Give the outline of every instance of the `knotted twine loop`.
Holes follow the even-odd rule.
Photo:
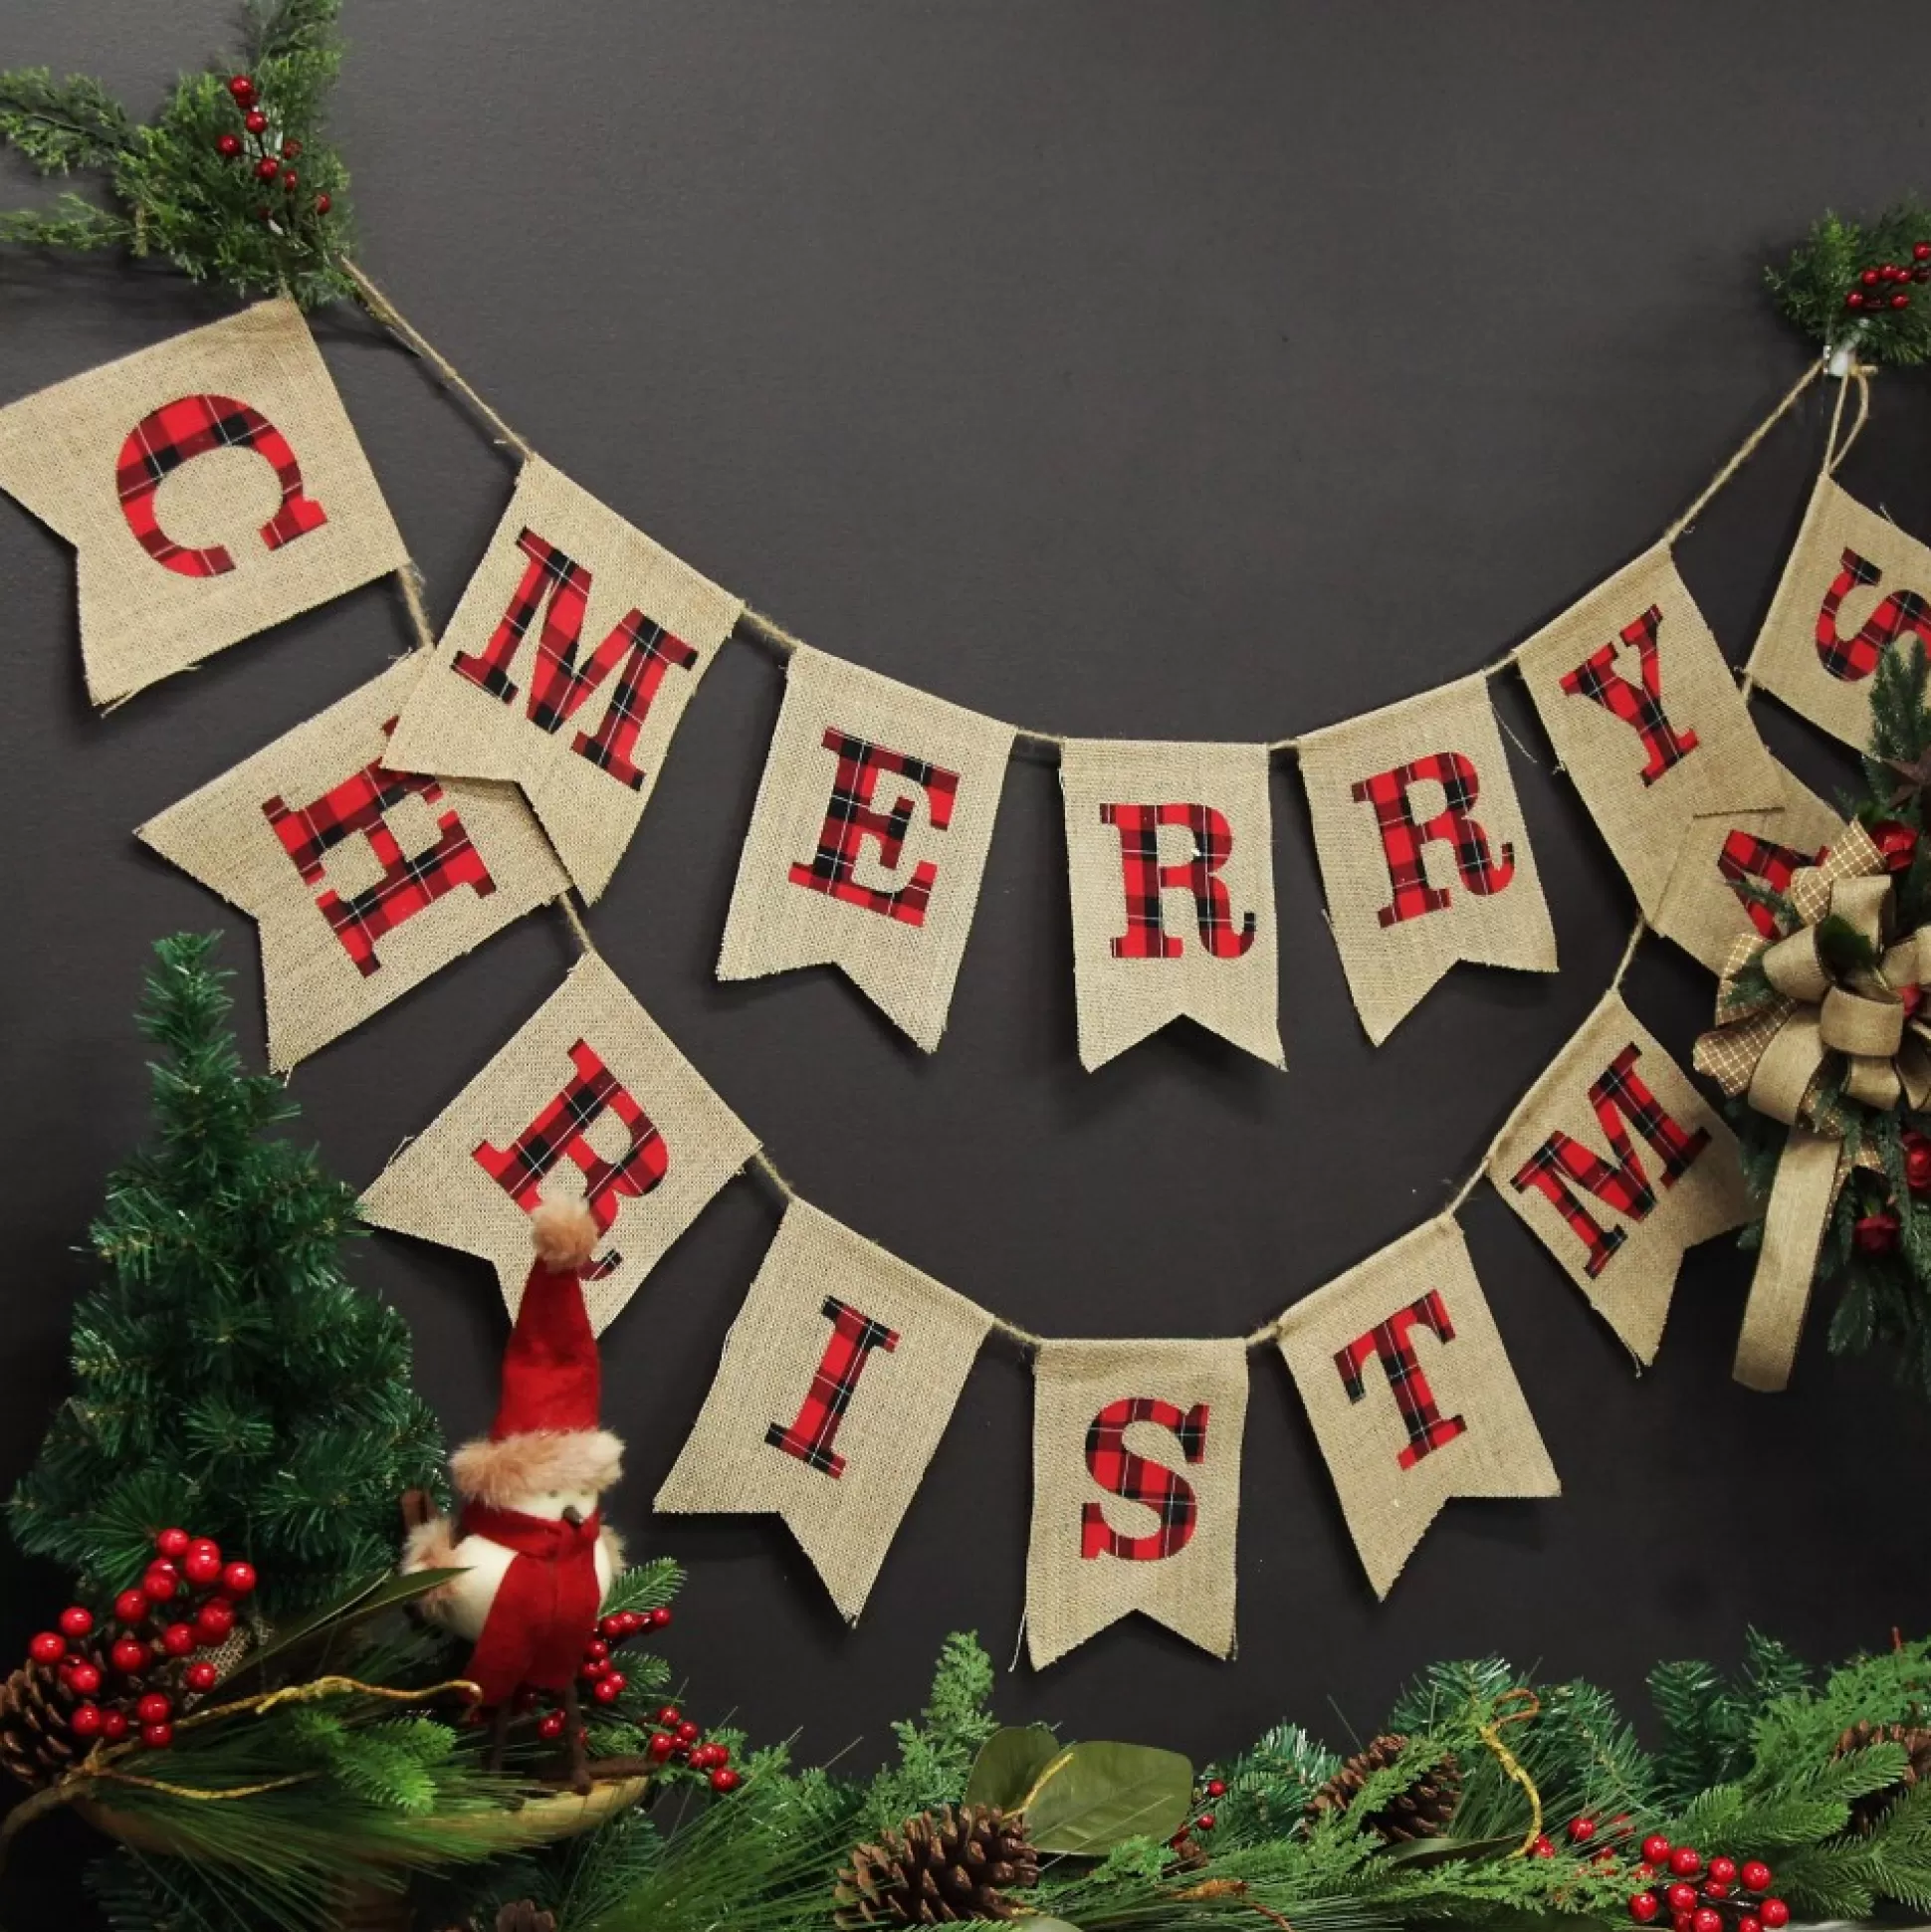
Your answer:
[[[1531,1823],[1522,1844],[1510,1854],[1512,1859],[1530,1855],[1542,1835],[1544,1820],[1540,1794],[1527,1772],[1505,1745],[1500,1734],[1504,1726],[1531,1721],[1541,1714],[1540,1698],[1533,1690],[1523,1685],[1504,1694],[1493,1702],[1490,1719],[1477,1724],[1477,1734],[1495,1757],[1506,1775],[1524,1791],[1531,1808]]]

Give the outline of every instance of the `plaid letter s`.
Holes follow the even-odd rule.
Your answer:
[[[1412,1332],[1417,1325],[1425,1328],[1445,1344],[1453,1340],[1455,1332],[1438,1290],[1430,1290],[1407,1307],[1399,1310],[1337,1352],[1335,1360],[1351,1402],[1363,1400],[1366,1391],[1364,1371],[1371,1358],[1379,1358],[1394,1394],[1408,1440],[1395,1457],[1400,1468],[1410,1469],[1424,1456],[1466,1431],[1461,1415],[1442,1417],[1413,1346]]]
[[[1931,647],[1931,623],[1924,598],[1908,589],[1890,593],[1877,604],[1859,631],[1846,640],[1838,634],[1837,616],[1842,600],[1855,587],[1882,583],[1882,570],[1847,546],[1842,553],[1839,571],[1824,597],[1816,624],[1815,643],[1823,666],[1831,677],[1850,684],[1870,676],[1881,654],[1907,629]]]
[[[1174,1432],[1186,1465],[1198,1465],[1205,1455],[1209,1407],[1201,1402],[1185,1411],[1158,1398],[1138,1396],[1119,1399],[1100,1409],[1089,1426],[1085,1447],[1086,1464],[1094,1479],[1108,1492],[1150,1507],[1159,1519],[1156,1530],[1138,1537],[1121,1534],[1110,1527],[1100,1503],[1086,1502],[1081,1511],[1082,1559],[1108,1555],[1129,1561],[1158,1561],[1179,1553],[1190,1541],[1197,1523],[1197,1501],[1191,1485],[1176,1472],[1139,1456],[1125,1446],[1125,1431],[1135,1422],[1150,1422]]]
[[[1447,841],[1462,886],[1479,897],[1491,896],[1507,887],[1514,875],[1512,846],[1504,841],[1498,857],[1491,853],[1487,832],[1471,814],[1480,794],[1479,778],[1472,761],[1457,751],[1442,751],[1357,782],[1352,786],[1353,799],[1373,805],[1391,878],[1393,901],[1377,913],[1384,929],[1450,906],[1451,894],[1428,883],[1422,861],[1423,848],[1432,841]],[[1444,809],[1424,822],[1416,821],[1407,794],[1409,785],[1424,779],[1439,783],[1444,793]]]
[[[912,798],[901,794],[888,812],[881,813],[872,802],[880,774],[895,772],[925,791],[932,828],[943,832],[951,823],[960,780],[959,774],[913,756],[875,745],[833,727],[824,731],[822,747],[836,755],[837,768],[816,855],[810,862],[791,864],[788,882],[917,927],[923,925],[938,870],[936,862],[919,861],[906,885],[890,892],[863,884],[855,878],[856,864],[867,837],[877,842],[879,864],[888,871],[898,870],[914,807]]]

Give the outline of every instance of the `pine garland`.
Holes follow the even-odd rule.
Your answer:
[[[1782,315],[1825,352],[1846,348],[1864,362],[1905,367],[1931,359],[1931,212],[1915,198],[1906,198],[1864,226],[1829,211],[1813,226],[1806,242],[1795,250],[1784,267],[1767,269],[1766,280]]]

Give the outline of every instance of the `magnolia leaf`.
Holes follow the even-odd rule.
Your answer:
[[[460,1568],[427,1569],[403,1575],[389,1571],[364,1581],[332,1605],[290,1625],[274,1628],[260,1646],[246,1655],[224,1683],[224,1694],[238,1683],[261,1674],[267,1664],[283,1662],[300,1647],[320,1642],[324,1646],[347,1627],[420,1597],[466,1572]]]
[[[1062,1749],[1052,1731],[1044,1726],[1002,1727],[981,1747],[973,1763],[965,1794],[966,1804],[994,1806],[1007,1813],[1020,1812],[1041,1773]]]
[[[1423,1866],[1460,1860],[1475,1861],[1501,1857],[1517,1849],[1523,1842],[1519,1834],[1473,1839],[1460,1839],[1439,1836],[1413,1840],[1388,1849],[1383,1855],[1383,1862]]]
[[[1193,1779],[1190,1761],[1177,1753],[1128,1743],[1084,1743],[1066,1747],[1039,1774],[1023,1805],[1029,1835],[1039,1850],[1056,1854],[1100,1856],[1132,1836],[1168,1839],[1180,1829],[1190,1808]]]

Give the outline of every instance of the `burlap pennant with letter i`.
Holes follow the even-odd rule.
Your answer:
[[[565,887],[567,879],[514,786],[399,774],[385,764],[390,732],[427,660],[407,658],[137,829],[139,839],[255,918],[260,928],[271,1067],[285,1071]]]
[[[1567,772],[1630,882],[1644,916],[1656,915],[1690,818],[1728,811],[1777,808],[1783,801],[1782,774],[1761,741],[1718,645],[1676,569],[1670,549],[1660,542],[1594,590],[1519,648],[1517,663]]]
[[[0,410],[0,487],[77,548],[81,640],[88,691],[95,704],[107,704],[405,563],[402,539],[302,315],[291,301],[271,301],[70,379]]]
[[[1501,1340],[1457,1223],[1445,1214],[1416,1230],[1295,1305],[1280,1323],[1279,1343],[1307,1409],[1359,1553],[1378,1597],[1384,1598],[1445,1502],[1454,1497],[1551,1497],[1562,1489]]]
[[[684,709],[743,607],[540,459],[526,461],[508,509],[434,653],[433,666],[406,707],[392,745],[392,760],[402,769],[517,780],[586,901],[599,897],[636,828]]]
[[[1640,1364],[1652,1362],[1663,1331],[1682,1254],[1693,1245],[1745,1223],[1750,1214],[1735,1136],[1615,992],[1610,992],[1530,1090],[1487,1162],[1489,1180],[1554,1254]]]
[[[1871,678],[1882,655],[1895,645],[1917,639],[1931,646],[1931,549],[1852,498],[1826,473],[1820,476],[1748,667],[1755,682],[1818,726],[1861,751],[1869,745]]]
[[[585,1304],[597,1332],[608,1325],[663,1255],[756,1149],[757,1140],[679,1052],[600,957],[590,954],[422,1134],[406,1144],[364,1192],[359,1207],[369,1223],[469,1252],[493,1263],[513,1317],[531,1266],[528,1216],[547,1195],[581,1196],[603,1237],[585,1278]]]
[[[843,1616],[854,1623],[944,1432],[990,1324],[987,1313],[806,1203],[791,1202],[727,1341],[721,1366],[692,1434],[653,1502],[659,1512],[771,1512],[781,1516],[818,1571]]]
[[[1335,937],[1364,1028],[1378,1046],[1455,964],[1462,961],[1546,972],[1558,968],[1555,935],[1483,676],[1476,676],[1303,738],[1298,752]]]
[[[801,646],[789,660],[786,691],[739,867],[718,968],[720,979],[743,979],[816,964],[835,964],[927,1052],[938,1047],[974,911],[1014,729],[850,664]]]
[[[1183,1014],[1273,1065],[1284,1066],[1277,1016],[1278,950],[1275,928],[1267,749],[1262,746],[1070,741],[1060,752],[1071,891],[1080,1059],[1089,1071]]]
[[[1034,1494],[1027,1563],[1026,1622],[1031,1663],[1042,1668],[1130,1611],[1139,1610],[1218,1657],[1231,1656],[1235,1639],[1235,1561],[1241,1444],[1247,1394],[1246,1344],[1237,1340],[1047,1341],[1035,1358]]]

